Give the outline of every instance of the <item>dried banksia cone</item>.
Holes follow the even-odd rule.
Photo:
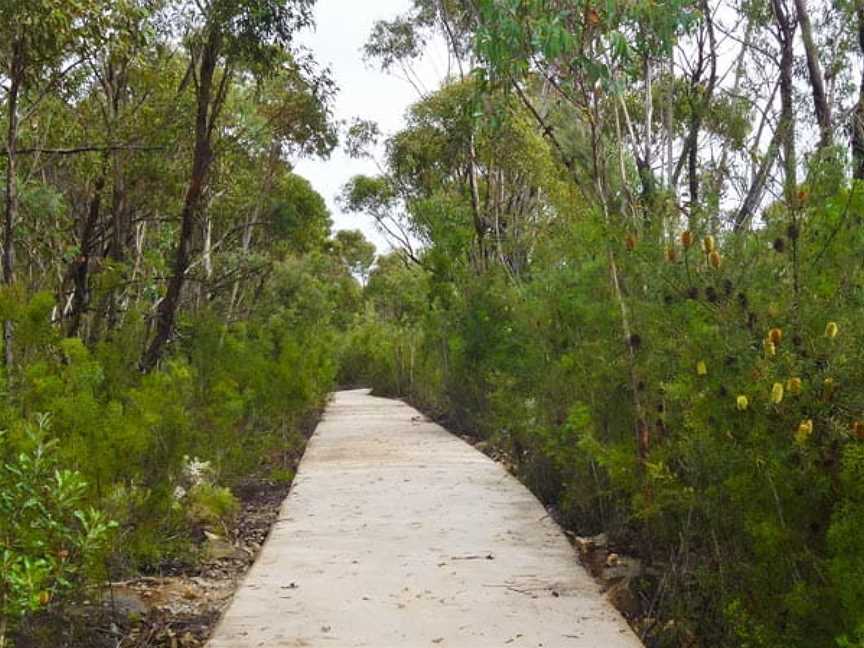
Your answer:
[[[839,328],[836,322],[829,322],[826,326],[825,333],[826,336],[833,339],[837,336],[839,332]]]
[[[693,234],[688,230],[681,233],[681,241],[682,245],[685,249],[689,249],[693,243]]]
[[[709,255],[709,261],[711,265],[714,269],[719,269],[722,262],[722,258],[718,251],[714,249]]]
[[[851,426],[853,435],[859,439],[864,440],[864,422],[860,421],[854,421]]]
[[[794,395],[798,395],[801,393],[802,383],[801,379],[797,377],[792,377],[787,380],[786,389],[790,394]]]
[[[708,372],[706,363],[703,361],[699,361],[697,364],[697,374],[701,376],[707,375]]]
[[[779,346],[783,338],[783,334],[782,329],[778,328],[771,328],[768,334],[768,338],[775,346]]]
[[[795,433],[795,439],[797,443],[802,444],[806,442],[812,434],[814,428],[812,419],[806,419],[801,421]]]
[[[677,262],[677,251],[675,247],[669,246],[666,251],[666,258],[668,262],[673,263]]]
[[[632,234],[628,234],[625,239],[626,247],[628,251],[632,251],[635,249],[637,242],[636,236]]]
[[[784,395],[784,386],[778,382],[773,385],[771,393],[771,402],[774,404],[778,404],[782,402]]]
[[[767,337],[763,342],[763,350],[767,358],[768,357],[772,357],[776,355],[776,345]]]
[[[749,399],[744,395],[739,395],[736,399],[736,406],[739,411],[746,411],[749,406]]]
[[[703,248],[706,254],[710,254],[712,252],[716,250],[715,240],[713,236],[708,235],[703,238]]]

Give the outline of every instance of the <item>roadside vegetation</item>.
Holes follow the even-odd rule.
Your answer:
[[[864,9],[855,3],[757,2],[632,2],[591,5],[562,2],[417,2],[412,12],[377,25],[366,51],[385,68],[409,69],[425,43],[441,37],[449,44],[454,78],[413,106],[403,130],[387,138],[381,176],[355,178],[343,191],[346,207],[373,216],[397,248],[371,274],[342,367],[345,379],[371,381],[377,393],[405,397],[452,426],[490,440],[567,527],[584,536],[608,531],[612,542],[645,562],[644,576],[633,586],[642,608],[638,626],[650,646],[864,646],[864,567],[862,473],[864,458],[864,165],[861,70]]]
[[[352,275],[370,254],[370,245],[355,232],[332,237],[325,201],[291,167],[300,155],[326,156],[337,143],[337,128],[330,111],[335,82],[293,43],[297,32],[311,24],[312,3],[224,0],[204,3],[96,0],[11,0],[0,3],[0,99],[3,145],[0,151],[4,226],[0,315],[5,334],[0,409],[0,644],[60,645],[58,637],[27,638],[45,621],[76,606],[79,623],[97,614],[80,611],[82,602],[97,603],[107,581],[160,574],[196,564],[205,537],[224,536],[239,505],[231,488],[251,477],[289,482],[311,426],[334,383],[338,340],[360,298],[359,285]]]
[[[414,0],[408,13],[377,24],[364,51],[370,62],[406,75],[431,42],[446,43],[451,73],[441,87],[419,97],[399,132],[382,135],[371,121],[337,124],[330,113],[337,82],[295,40],[312,22],[313,0],[5,0],[0,3],[0,104],[2,191],[0,431],[0,648],[32,640],[33,633],[97,600],[105,583],[196,565],[209,538],[226,536],[241,507],[237,493],[250,477],[288,483],[312,423],[335,385],[371,385],[377,394],[405,397],[458,430],[484,438],[575,534],[605,534],[645,565],[631,589],[641,608],[637,626],[650,646],[864,647],[864,271],[864,9],[859,0],[631,1]],[[352,178],[340,196],[344,210],[372,218],[393,248],[380,257],[358,231],[333,234],[325,202],[291,166],[300,156],[328,156],[341,138],[352,156],[374,156],[384,143],[379,175]]]

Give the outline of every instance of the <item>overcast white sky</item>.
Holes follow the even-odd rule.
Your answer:
[[[317,30],[301,40],[313,51],[320,65],[329,65],[340,90],[335,103],[335,117],[340,120],[350,120],[355,116],[376,121],[385,135],[393,133],[401,127],[406,109],[420,97],[408,81],[381,72],[375,67],[369,67],[363,62],[361,50],[375,22],[380,19],[389,19],[410,9],[412,0],[318,0],[316,9]],[[356,174],[377,174],[376,165],[370,160],[352,160],[338,150],[327,160],[298,160],[295,171],[309,180],[317,191],[326,199],[332,213],[335,229],[360,229],[383,251],[387,249],[386,241],[375,229],[370,218],[341,213],[335,199],[344,183]],[[434,90],[447,73],[446,49],[442,46],[432,48],[415,69],[427,90]]]

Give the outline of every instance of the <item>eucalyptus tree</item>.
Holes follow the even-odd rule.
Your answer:
[[[15,283],[15,262],[16,230],[19,214],[18,143],[21,129],[35,114],[45,99],[56,92],[73,71],[84,62],[83,51],[111,34],[115,26],[111,21],[128,8],[124,2],[110,2],[106,0],[84,0],[72,3],[61,0],[9,0],[0,4],[0,68],[2,72],[6,123],[5,150],[5,187],[2,264],[4,284],[8,287]],[[12,322],[7,318],[4,324],[5,363],[11,369],[14,359]]]
[[[313,0],[212,0],[196,3],[192,12],[188,6],[177,7],[178,19],[190,12],[185,20],[183,38],[190,61],[186,79],[195,96],[194,141],[190,172],[180,217],[180,229],[166,292],[156,311],[152,338],[140,360],[141,371],[150,371],[158,362],[172,334],[190,262],[197,219],[201,214],[215,152],[213,144],[227,99],[233,86],[242,78],[265,79],[272,76],[292,59],[295,36],[298,30],[311,26]]]

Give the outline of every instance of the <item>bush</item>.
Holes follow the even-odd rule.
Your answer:
[[[27,426],[26,444],[30,447],[14,454],[0,434],[0,457],[5,459],[0,466],[0,648],[4,645],[8,634],[25,615],[58,603],[85,584],[102,556],[114,524],[98,511],[85,506],[87,485],[80,472],[59,468],[56,456],[58,440],[48,438],[48,416],[39,416],[33,424]]]

